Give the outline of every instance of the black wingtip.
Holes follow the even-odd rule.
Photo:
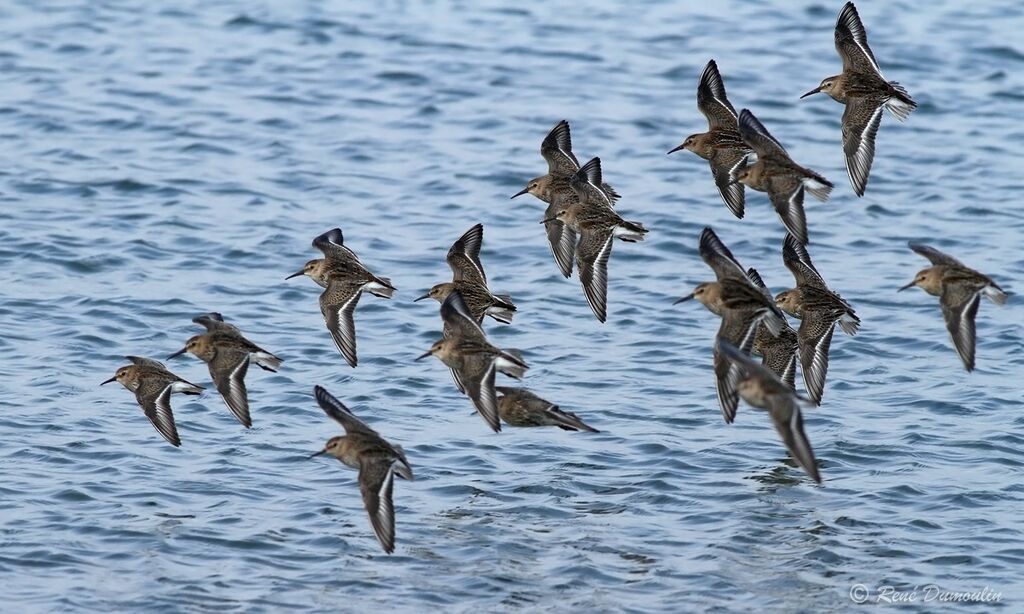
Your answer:
[[[319,405],[325,413],[332,417],[337,414],[350,414],[351,412],[344,404],[325,389],[318,385],[314,385],[314,395]]]
[[[458,313],[463,316],[474,319],[460,291],[454,290],[449,293],[447,298],[442,302],[440,310],[442,319],[446,319],[451,316],[453,311]]]
[[[329,230],[316,237],[313,241],[313,246],[318,246],[324,243],[333,243],[339,245],[343,245],[343,235],[340,228],[335,227],[335,228]]]
[[[594,157],[582,166],[577,172],[575,179],[588,182],[600,189],[603,183],[603,175],[600,157]]]

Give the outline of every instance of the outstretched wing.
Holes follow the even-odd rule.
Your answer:
[[[699,251],[702,259],[715,273],[718,280],[729,278],[747,279],[743,268],[728,248],[717,236],[711,228],[707,227],[701,232],[699,243]]]
[[[852,98],[847,101],[842,121],[843,146],[848,174],[856,194],[862,197],[865,191],[875,152],[875,141],[885,103],[869,98]]]
[[[761,159],[773,156],[780,156],[788,158],[788,154],[780,142],[775,139],[758,119],[747,109],[743,109],[739,116],[739,131],[742,139]]]
[[[750,152],[738,149],[730,149],[726,150],[720,150],[708,161],[717,187],[725,203],[736,217],[742,219],[744,215],[745,201],[744,185],[738,181],[739,172],[745,167]]]
[[[574,174],[580,165],[572,151],[571,137],[569,125],[566,120],[562,120],[551,130],[542,143],[541,154],[547,162],[550,174],[566,176]]]
[[[578,246],[576,255],[579,277],[586,297],[595,315],[600,322],[606,322],[607,302],[607,266],[611,251],[614,237],[611,231],[607,229],[603,230],[589,228],[584,230]]]
[[[975,364],[976,334],[976,326],[975,321],[980,301],[980,290],[962,284],[947,283],[940,299],[941,307],[950,335],[967,371],[973,371]]]
[[[209,371],[218,391],[231,411],[240,422],[248,428],[252,424],[247,397],[247,391],[244,380],[250,361],[250,355],[248,351],[240,349],[234,349],[218,348],[213,358],[209,364]]]
[[[173,381],[154,381],[150,386],[145,385],[136,392],[136,397],[145,414],[156,429],[168,442],[177,447],[181,445],[170,403]],[[159,386],[158,390],[155,386]]]
[[[718,70],[715,60],[710,60],[701,75],[698,86],[697,95],[698,108],[704,114],[708,121],[710,129],[729,127],[735,128],[737,123],[737,113],[728,100],[723,80]]]
[[[804,381],[808,396],[815,404],[820,405],[823,394],[828,368],[830,346],[834,331],[835,321],[822,311],[810,311],[805,313],[798,331],[799,348]]]
[[[913,251],[925,257],[934,265],[947,265],[966,268],[961,261],[930,246],[911,241],[907,244]]]
[[[314,386],[314,395],[320,407],[329,417],[333,419],[341,425],[347,433],[352,433],[356,432],[377,434],[375,431],[357,417],[339,400],[319,385]]]
[[[804,285],[816,287],[827,290],[827,286],[814,266],[806,247],[802,244],[791,234],[787,233],[783,246],[783,258],[785,266],[791,271],[798,285]]]
[[[868,44],[866,30],[853,3],[847,2],[838,16],[835,28],[835,46],[842,60],[844,71],[864,72],[873,72],[882,78],[881,72]]]
[[[312,242],[313,246],[322,252],[327,258],[358,263],[359,260],[355,253],[344,245],[342,231],[338,228],[334,228],[316,237]]]
[[[444,323],[445,329],[450,334],[458,336],[466,336],[484,338],[485,334],[479,323],[467,306],[460,290],[452,290],[442,304],[440,310],[440,314]]]
[[[355,326],[354,321],[354,311],[362,291],[362,285],[341,280],[335,280],[330,283],[327,288],[320,296],[320,306],[327,327],[336,345],[351,367],[355,367],[357,363]]]
[[[447,261],[453,273],[455,281],[467,279],[486,285],[486,276],[480,258],[480,253],[483,237],[483,225],[478,223],[463,234],[451,247],[447,255]]]
[[[465,357],[462,368],[459,372],[459,378],[465,389],[465,393],[472,401],[481,416],[494,432],[501,431],[495,387],[496,366],[494,356],[481,353]]]
[[[371,456],[361,461],[358,479],[363,500],[373,529],[386,554],[390,554],[394,551],[395,543],[395,520],[393,500],[394,471],[392,467],[392,461],[382,456]]]

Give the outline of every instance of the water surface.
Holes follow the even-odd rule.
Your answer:
[[[886,75],[905,84],[921,105],[905,125],[884,118],[868,194],[856,199],[843,168],[837,103],[797,97],[840,68],[831,33],[840,3],[685,3],[654,0],[627,9],[614,3],[318,3],[182,2],[172,8],[128,0],[99,3],[17,2],[0,7],[0,157],[0,579],[7,604],[20,610],[260,611],[389,608],[399,611],[624,610],[844,610],[853,584],[1002,591],[1002,605],[1016,611],[1022,595],[1022,330],[1017,302],[980,307],[977,371],[964,373],[932,296],[894,292],[927,263],[904,245],[911,239],[929,241],[1016,290],[1023,275],[1021,193],[1022,9],[995,2],[862,3],[872,45]],[[762,194],[749,194],[747,219],[737,221],[721,203],[704,162],[689,154],[663,154],[705,126],[693,100],[697,76],[710,57],[717,60],[736,108],[750,107],[799,160],[837,183],[829,203],[807,202],[813,256],[824,277],[852,303],[865,323],[855,339],[836,334],[824,405],[805,416],[827,485],[816,488],[792,465],[765,416],[743,406],[734,426],[723,425],[715,396],[710,353],[718,320],[697,305],[671,302],[711,275],[696,253],[697,236],[708,224],[777,291],[792,283],[779,257],[782,229]],[[436,303],[411,300],[449,274],[443,258],[451,242],[477,221],[485,225],[484,261],[493,289],[511,293],[521,309],[513,326],[488,326],[495,344],[522,349],[532,367],[525,384],[601,429],[600,435],[541,429],[490,433],[437,361],[413,362],[440,333]],[[619,211],[652,229],[645,244],[616,244],[610,268],[609,323],[595,322],[576,280],[562,280],[547,250],[536,199],[507,199],[545,169],[538,143],[562,117],[570,120],[578,157],[602,156],[607,178],[623,196]],[[286,363],[278,374],[249,370],[254,428],[243,430],[215,394],[173,400],[183,448],[164,443],[123,388],[98,386],[132,353],[164,358],[195,333],[191,316],[218,310]],[[309,396],[319,382],[407,452],[418,480],[397,483],[398,549],[385,557],[372,535],[352,473],[334,461],[304,459],[338,431]],[[347,368],[324,329],[313,282],[283,279],[315,255],[310,238],[336,225],[371,270],[392,278],[399,292],[391,302],[365,296],[357,312],[360,367]],[[184,357],[169,364],[182,377],[208,384],[205,365]]]

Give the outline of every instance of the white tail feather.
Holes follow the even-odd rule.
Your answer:
[[[275,371],[280,368],[283,360],[265,351],[262,351],[252,354],[252,359],[261,367],[268,370]]]
[[[833,188],[831,184],[821,182],[821,181],[813,177],[807,177],[803,180],[805,189],[821,202],[827,201]]]
[[[986,297],[997,305],[1001,305],[1005,304],[1008,298],[1007,293],[992,285],[988,285],[983,288],[982,292]]]

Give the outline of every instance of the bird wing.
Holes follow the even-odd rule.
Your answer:
[[[545,219],[551,220],[545,222],[545,229],[552,254],[563,276],[568,278],[572,275],[573,261],[575,255],[577,240],[576,232],[572,228],[560,221],[550,219],[562,208],[560,204],[552,203],[545,213]]]
[[[948,330],[967,371],[973,371],[975,364],[976,332],[975,318],[979,307],[981,293],[979,288],[955,282],[946,282],[940,299],[940,304]]]
[[[209,365],[209,371],[216,387],[228,407],[238,420],[247,428],[252,425],[247,396],[247,391],[244,380],[250,361],[250,352],[241,349],[218,347]]]
[[[600,229],[589,228],[584,229],[577,248],[576,259],[580,281],[587,299],[595,315],[600,322],[606,322],[607,300],[607,266],[611,251],[614,237],[611,229]]]
[[[710,129],[723,128],[735,128],[737,124],[737,113],[728,100],[723,80],[719,72],[716,62],[712,59],[706,66],[700,77],[697,92],[697,102],[699,110],[704,114],[708,121]]]
[[[148,358],[136,356],[126,356],[126,359],[138,366],[146,366],[166,371],[166,368],[164,364],[156,360]]]
[[[319,386],[314,386],[314,395],[320,407],[329,417],[333,419],[341,425],[347,433],[366,433],[379,436],[375,430],[374,430],[352,413],[344,404],[325,389]]]
[[[359,263],[359,259],[357,255],[343,244],[343,236],[340,228],[335,228],[316,237],[312,243],[315,248],[319,250],[330,260],[334,260]]]
[[[495,387],[496,370],[494,356],[482,353],[469,355],[464,358],[462,367],[459,371],[459,379],[465,389],[465,393],[471,400],[486,423],[496,432],[501,431]]]
[[[362,284],[341,280],[333,280],[320,297],[320,307],[327,327],[336,345],[350,366],[355,367],[357,363],[355,326],[354,321],[354,311],[362,291]]]
[[[822,397],[828,368],[830,344],[834,333],[835,320],[823,312],[810,310],[805,312],[798,331],[798,337],[803,377],[808,396],[814,403],[820,405]]]
[[[747,279],[744,269],[725,245],[717,236],[711,228],[704,228],[700,236],[699,245],[699,251],[702,259],[716,274],[718,280],[729,278]]]
[[[810,442],[806,435],[803,424],[802,413],[792,392],[786,392],[769,396],[769,411],[773,424],[785,445],[794,459],[816,483],[821,483],[821,478]]]
[[[926,258],[934,265],[945,265],[966,268],[964,264],[955,258],[936,249],[930,246],[912,241],[907,244],[913,251]]]
[[[554,126],[542,142],[541,149],[541,154],[548,163],[549,173],[553,175],[572,175],[581,166],[572,151],[571,136],[569,125],[567,121],[563,120]]]
[[[485,334],[478,321],[472,314],[459,290],[453,290],[441,305],[440,312],[446,331],[453,335],[484,339]]]
[[[787,158],[789,157],[784,147],[771,135],[760,121],[748,109],[743,109],[739,115],[738,124],[740,135],[744,142],[761,158],[776,156]]]
[[[856,97],[847,101],[842,120],[842,128],[843,146],[848,174],[856,194],[862,197],[865,191],[875,152],[875,141],[884,108],[884,102],[871,98]]]
[[[797,177],[790,175],[775,176],[769,180],[769,198],[777,213],[788,232],[794,236],[797,241],[805,244],[809,241],[804,203],[805,190],[803,182]]]
[[[848,1],[838,16],[835,28],[835,43],[836,49],[842,60],[844,71],[876,73],[882,79],[881,72],[868,44],[866,30],[853,3]]]
[[[797,284],[817,287],[825,290],[829,289],[814,266],[806,247],[791,234],[787,233],[783,246],[783,258],[785,266],[791,271]]]
[[[742,219],[744,215],[745,199],[744,185],[738,181],[739,172],[745,167],[750,152],[738,149],[724,149],[716,151],[715,155],[708,161],[717,187],[725,203],[735,216]]]
[[[390,459],[378,455],[374,455],[363,459],[360,464],[358,479],[363,500],[373,529],[385,552],[389,554],[394,551],[395,541],[395,523],[393,499],[394,470]]]
[[[483,237],[483,224],[476,224],[460,237],[451,247],[447,255],[447,261],[454,275],[454,281],[465,279],[476,281],[486,286],[486,276],[480,258],[480,253]]]
[[[146,416],[164,439],[176,447],[181,445],[170,403],[172,388],[174,381],[170,380],[151,380],[141,385],[136,393],[136,397]]]

